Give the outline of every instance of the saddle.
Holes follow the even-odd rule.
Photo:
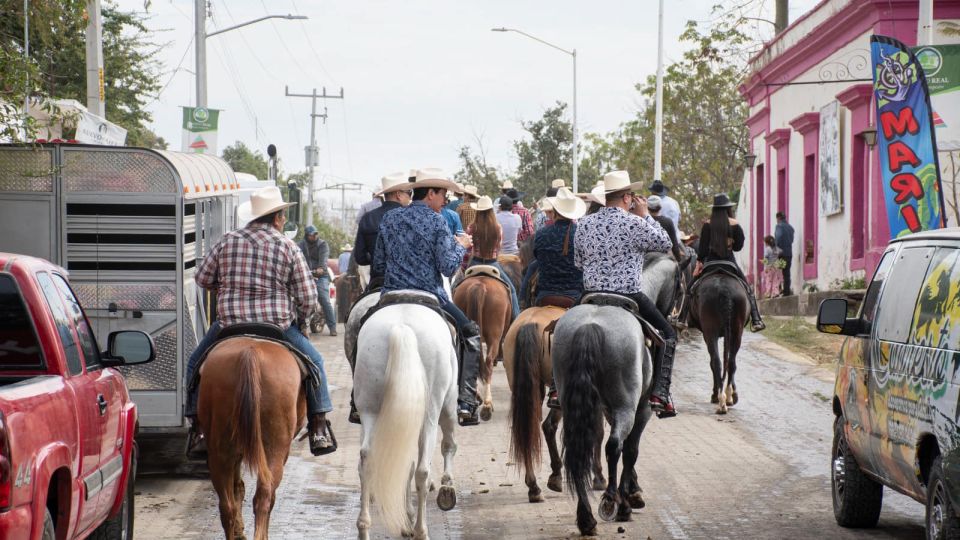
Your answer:
[[[456,323],[454,319],[441,308],[439,300],[435,295],[423,291],[408,289],[403,290],[391,291],[382,294],[377,304],[370,308],[360,321],[360,329],[372,315],[381,309],[388,306],[402,304],[407,304],[420,305],[428,308],[439,314],[443,320],[447,323],[451,330],[452,337],[456,340]]]
[[[505,287],[509,288],[503,276],[500,272],[498,268],[490,265],[479,264],[468,267],[463,276],[461,283],[465,280],[472,277],[489,277],[497,280]]]
[[[537,307],[555,307],[563,309],[568,309],[573,307],[576,303],[574,299],[568,296],[556,295],[549,295],[542,298],[537,303]]]
[[[705,263],[701,272],[690,286],[690,292],[692,296],[695,293],[699,285],[705,277],[718,273],[727,275],[734,278],[746,288],[746,284],[741,277],[740,270],[736,263],[724,260],[713,260]]]
[[[225,341],[237,338],[245,338],[276,343],[285,347],[297,361],[305,387],[309,391],[320,386],[321,378],[319,369],[312,360],[289,343],[283,331],[279,326],[268,323],[240,323],[221,328],[216,335],[212,344],[200,359],[194,372],[189,389],[194,390],[199,383],[201,369],[209,354],[216,346]]]
[[[632,314],[640,324],[646,338],[650,339],[653,344],[657,346],[661,346],[665,343],[663,338],[657,330],[647,321],[640,316],[639,308],[636,302],[632,299],[628,297],[617,293],[597,292],[584,294],[579,304],[616,307],[626,310]]]

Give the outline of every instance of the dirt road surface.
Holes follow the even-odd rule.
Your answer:
[[[673,394],[682,414],[670,420],[652,420],[642,438],[637,469],[647,503],[628,523],[602,523],[597,530],[601,538],[648,539],[923,538],[923,506],[887,489],[879,525],[873,530],[845,530],[836,525],[832,514],[829,470],[833,415],[829,400],[832,393],[832,374],[756,335],[747,335],[739,359],[738,382],[740,401],[727,416],[717,416],[708,400],[712,382],[703,341],[687,340],[679,346]],[[577,538],[574,503],[568,494],[549,491],[545,486],[549,468],[545,463],[538,478],[547,501],[537,504],[527,503],[527,490],[516,467],[507,459],[509,391],[502,365],[495,369],[495,412],[492,421],[456,431],[459,450],[455,460],[455,483],[459,495],[456,509],[442,513],[431,499],[428,505],[430,535],[436,539],[534,539]],[[294,443],[272,517],[270,536],[275,539],[355,538],[359,503],[358,454],[360,429],[346,421],[352,377],[342,351],[342,339],[324,336],[313,339],[324,356],[336,410],[331,417],[340,443],[339,452],[322,458],[311,457],[305,443]],[[222,538],[216,499],[208,479],[184,477],[142,476],[136,485],[136,538],[146,539]],[[252,479],[248,478],[244,510],[247,534],[252,536]],[[374,512],[374,538],[386,538]],[[433,466],[438,472],[441,460],[438,453]]]

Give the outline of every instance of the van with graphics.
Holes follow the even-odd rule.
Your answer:
[[[958,426],[960,390],[960,227],[914,234],[892,241],[883,255],[857,315],[849,318],[845,299],[827,299],[821,304],[817,324],[821,332],[850,336],[841,348],[833,399],[835,422],[831,473],[834,512],[838,524],[847,527],[872,527],[879,521],[884,485],[925,504],[927,537],[933,539],[960,539],[960,430]]]

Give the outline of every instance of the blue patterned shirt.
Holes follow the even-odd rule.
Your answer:
[[[384,275],[383,292],[405,289],[414,289],[434,294],[444,301],[449,301],[443,286],[442,276],[452,276],[462,260],[466,251],[453,237],[444,218],[421,201],[414,201],[409,207],[396,209],[387,213],[381,223],[374,255],[373,270]]]
[[[574,241],[577,229],[577,225],[567,220],[561,220],[545,227],[538,231],[534,238],[534,256],[539,265],[539,273],[537,288],[539,294],[564,295],[578,298],[581,293],[583,285],[583,273],[574,263],[575,250]],[[563,253],[565,240],[567,244],[567,255]]]
[[[579,219],[575,236],[575,265],[583,270],[583,291],[601,291],[631,294],[640,293],[645,251],[667,252],[673,247],[669,236],[652,217],[641,218],[617,207],[604,207],[595,213]]]

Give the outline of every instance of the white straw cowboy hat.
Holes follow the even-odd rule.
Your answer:
[[[557,178],[559,179],[554,179],[551,184],[551,188],[561,188],[566,186],[565,181],[566,180],[562,179]]]
[[[588,193],[578,193],[577,196],[588,202],[595,202],[601,205],[605,204],[604,182],[601,179]]]
[[[649,209],[655,211],[661,209],[662,205],[662,200],[660,196],[656,195],[652,195],[647,198],[647,204]]]
[[[505,180],[503,184],[501,186],[501,190],[515,189],[514,188],[514,186],[511,180]]]
[[[480,199],[475,203],[469,203],[469,207],[479,212],[480,211],[492,210],[493,206],[492,199],[488,196],[485,195],[478,198]]]
[[[625,190],[634,190],[638,189],[642,186],[643,182],[635,182],[631,183],[629,173],[623,169],[606,173],[603,178],[604,186],[604,192],[609,194],[615,192]]]
[[[341,251],[347,252],[352,251],[353,247],[352,245],[348,243],[342,247]]]
[[[457,182],[456,183],[456,188],[455,193],[459,194],[463,193],[465,188],[464,184]]]
[[[279,188],[275,186],[268,186],[255,191],[250,195],[250,200],[241,204],[238,208],[238,213],[244,219],[250,221],[274,212],[296,205],[296,202],[288,203],[284,202]]]
[[[375,194],[382,195],[389,193],[406,189],[412,189],[409,187],[408,174],[401,172],[395,172],[382,177],[381,181],[382,189]]]
[[[480,197],[477,186],[468,184],[464,186],[463,192],[465,195],[469,195],[478,198]]]
[[[543,197],[538,203],[538,208],[542,211],[553,211],[554,209],[548,197]]]
[[[456,184],[447,178],[443,170],[439,168],[425,168],[416,170],[415,181],[409,185],[412,189],[421,188],[426,188],[445,189],[449,191],[453,191],[457,189]]]
[[[586,212],[586,205],[584,201],[577,197],[566,187],[559,188],[556,196],[547,198],[547,200],[552,207],[555,213],[572,220],[582,217]]]

